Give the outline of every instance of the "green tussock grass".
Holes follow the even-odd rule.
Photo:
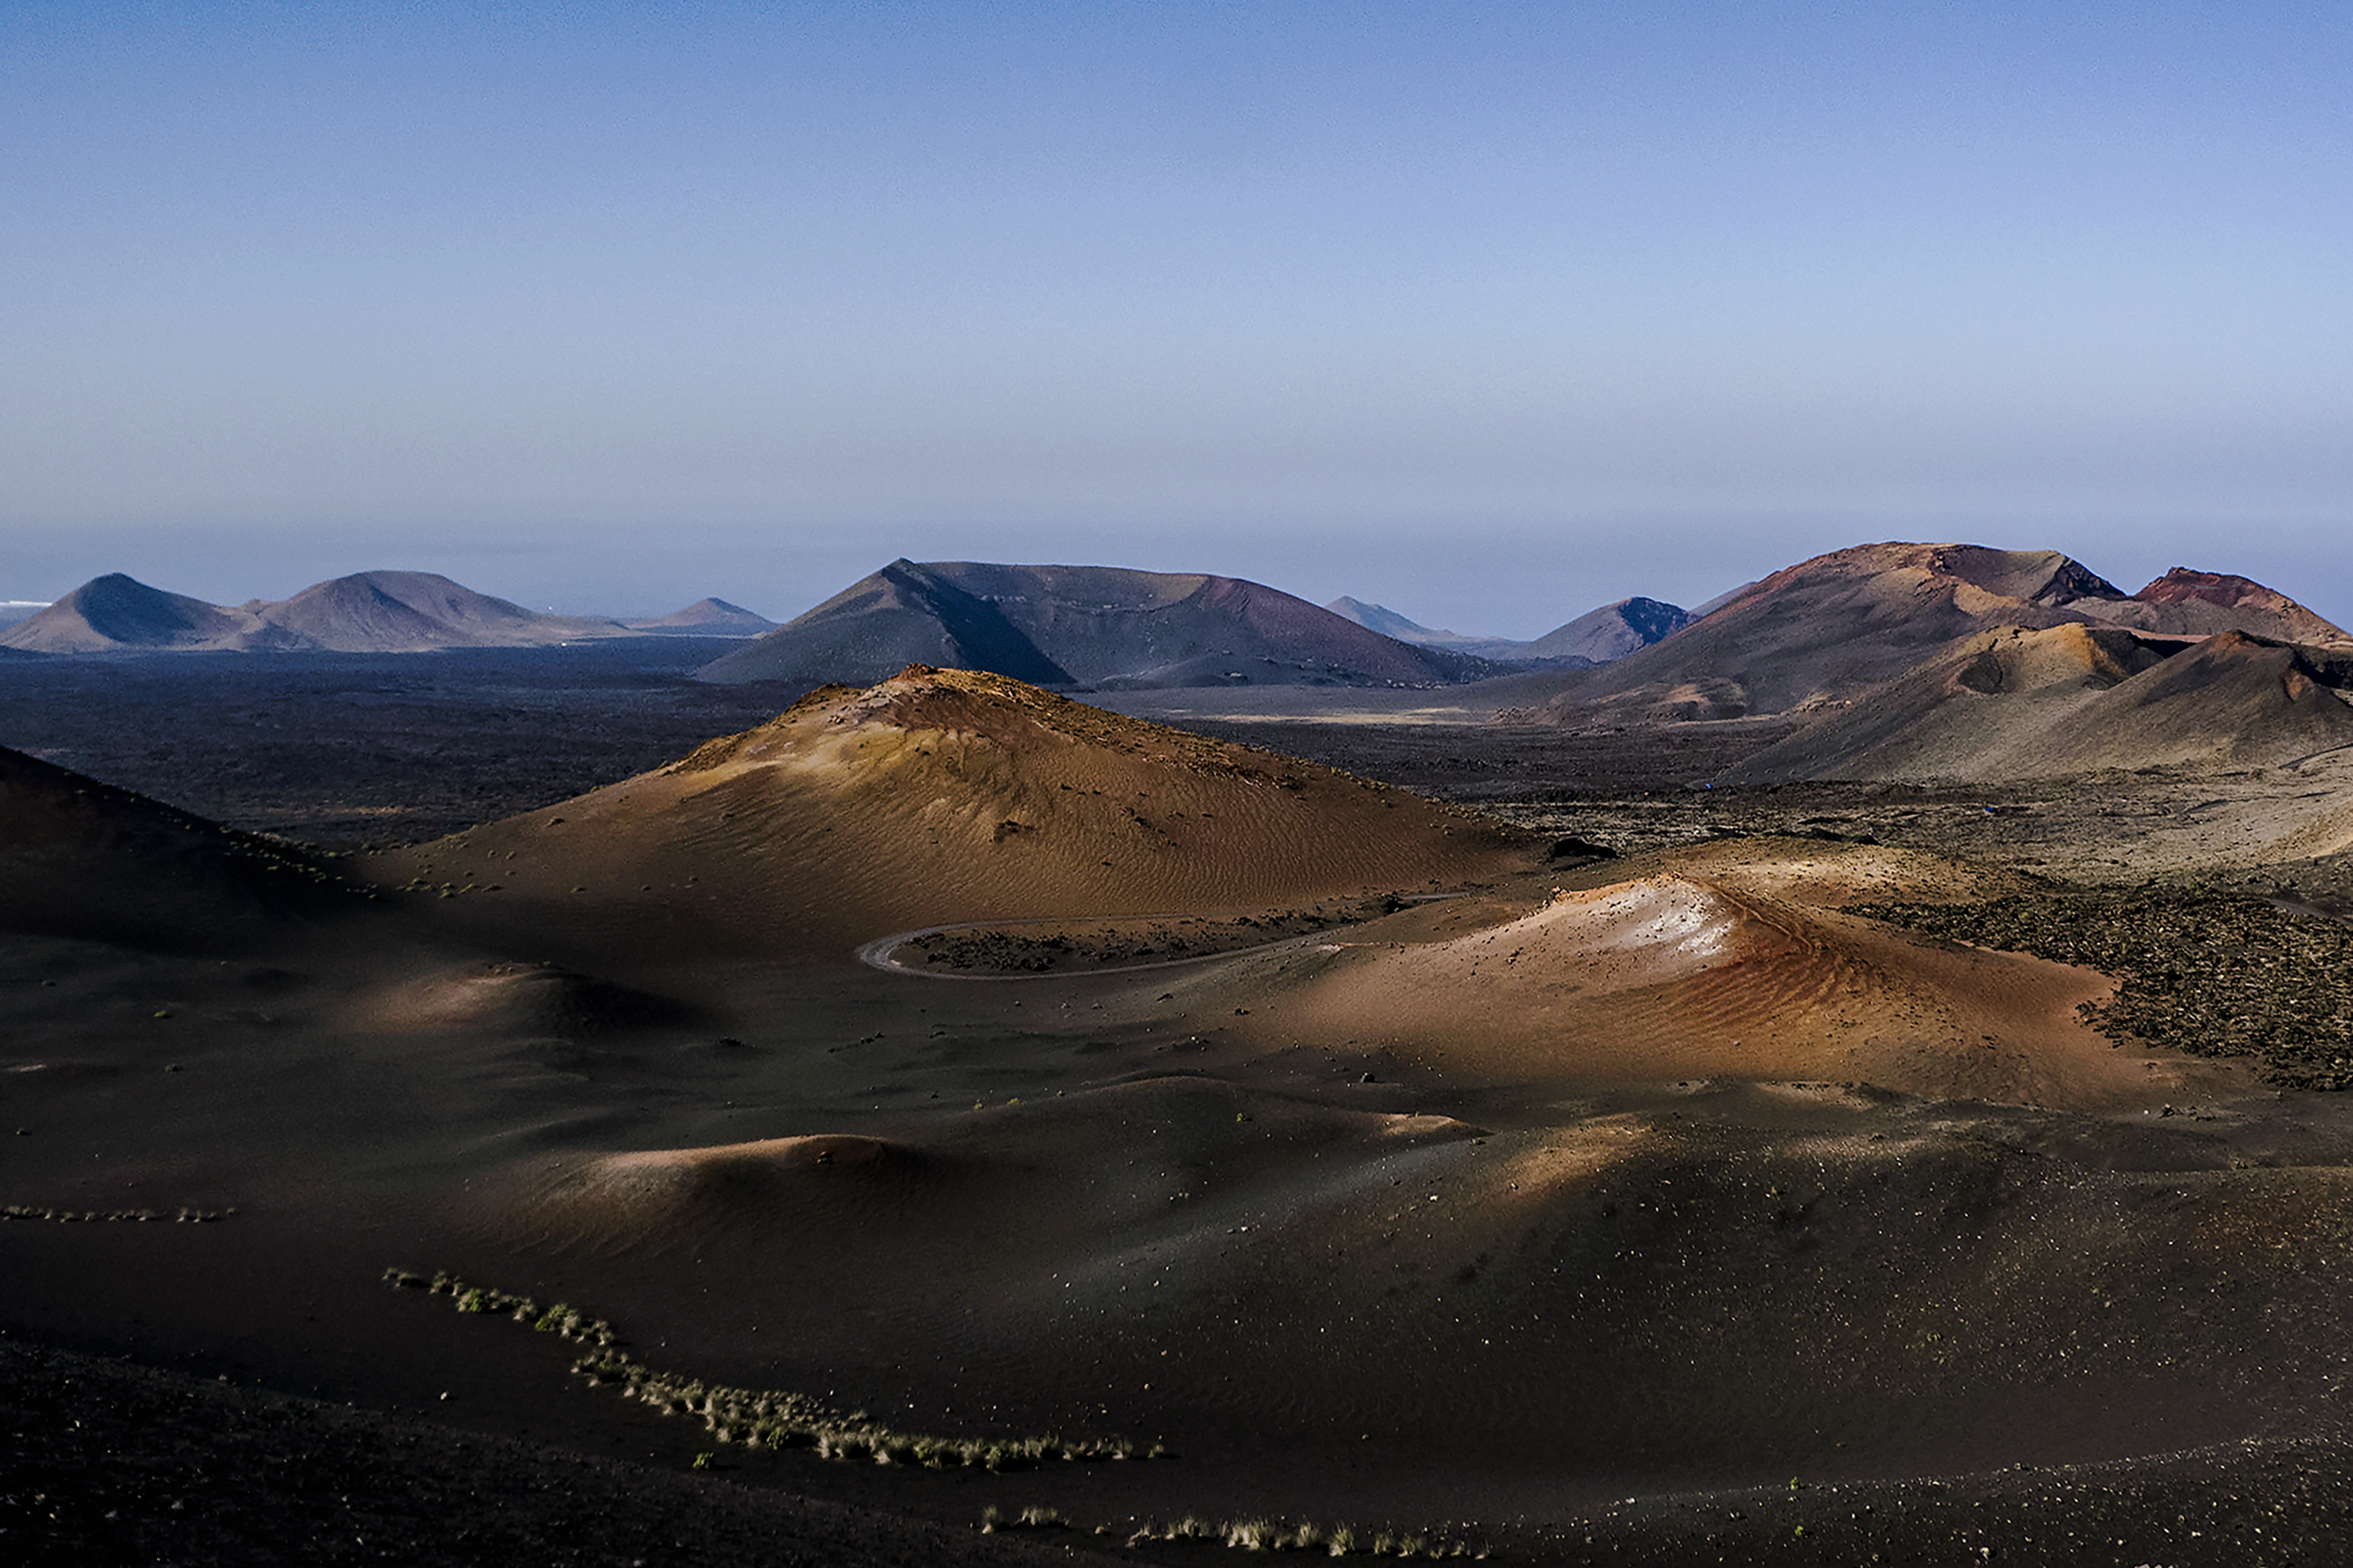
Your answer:
[[[699,1420],[719,1442],[774,1450],[804,1447],[824,1458],[939,1469],[973,1467],[998,1469],[1057,1461],[1111,1461],[1165,1458],[1166,1449],[1117,1438],[1073,1438],[1053,1434],[1037,1436],[951,1436],[902,1432],[873,1421],[862,1412],[839,1412],[798,1392],[739,1388],[651,1368],[629,1354],[612,1325],[564,1302],[549,1304],[440,1273],[429,1276],[391,1268],[384,1275],[390,1285],[450,1297],[458,1311],[500,1316],[587,1347],[570,1370],[591,1384],[667,1414]]]

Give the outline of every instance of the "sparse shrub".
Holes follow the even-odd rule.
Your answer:
[[[1269,1550],[1275,1545],[1280,1533],[1276,1525],[1271,1520],[1255,1519],[1235,1521],[1227,1525],[1223,1539],[1227,1545],[1251,1551]]]
[[[572,1363],[572,1372],[596,1384],[620,1384],[620,1393],[665,1414],[699,1416],[718,1440],[776,1449],[807,1444],[822,1458],[850,1460],[868,1456],[881,1464],[918,1464],[937,1469],[953,1464],[997,1468],[1057,1458],[1073,1461],[1130,1458],[1139,1451],[1124,1439],[1076,1440],[1051,1434],[1026,1438],[989,1437],[944,1438],[893,1432],[874,1423],[863,1411],[834,1413],[802,1394],[742,1389],[684,1379],[644,1366],[626,1352],[613,1327],[562,1301],[544,1308],[530,1299],[470,1283],[442,1271],[427,1279],[408,1270],[389,1268],[384,1277],[392,1286],[449,1295],[459,1311],[504,1314],[533,1328],[598,1347]],[[1155,1443],[1146,1456],[1160,1458],[1167,1450]]]

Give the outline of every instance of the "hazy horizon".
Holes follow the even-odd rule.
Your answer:
[[[1542,635],[1590,610],[1636,595],[1664,599],[1688,609],[1797,561],[1781,561],[1738,577],[1728,578],[1706,591],[1678,598],[1646,588],[1637,588],[1563,609],[1555,618],[1531,629],[1499,630],[1486,624],[1450,626],[1418,613],[1414,605],[1386,601],[1344,588],[1324,595],[1303,592],[1294,584],[1275,580],[1267,584],[1324,605],[1345,595],[1401,614],[1431,629],[1445,629],[1472,636],[1513,637],[1526,640]],[[816,592],[807,601],[781,608],[755,603],[748,604],[724,589],[659,605],[635,603],[589,604],[549,602],[528,592],[515,593],[487,586],[479,581],[462,580],[464,586],[512,600],[529,608],[543,612],[626,619],[648,618],[673,612],[705,597],[717,597],[784,624],[888,563],[877,560],[866,570]],[[308,579],[291,587],[260,594],[193,595],[222,605],[240,605],[255,598],[282,600],[326,577]],[[2130,594],[2158,577],[2166,567],[2137,575],[2129,574],[2119,576],[2102,572],[2121,589]],[[326,576],[343,576],[373,570],[442,571],[438,566],[411,562],[390,567],[358,567],[330,573]],[[2277,582],[2265,582],[2264,585],[2276,588],[2327,618],[2344,625],[2344,620]],[[0,612],[42,608],[55,600],[0,598]],[[148,585],[177,594],[189,591],[172,583],[149,579],[129,573]],[[1134,566],[1134,563],[1115,561],[1082,561],[1073,559],[1051,564]],[[1220,572],[1215,564],[1187,567],[1151,567],[1146,570]],[[2095,571],[2102,570],[2096,562],[2083,562]],[[2175,562],[2170,565],[2200,565],[2194,562]],[[1971,539],[1952,542],[1982,543],[1986,541]],[[2209,570],[2231,570],[2227,567],[2200,566]],[[2036,548],[2040,546],[2010,545],[2004,548]],[[1852,543],[1870,543],[1881,541],[1857,540]],[[1250,575],[1228,572],[1226,575]]]
[[[50,600],[104,571],[231,604],[378,566],[431,570],[539,609],[650,616],[712,594],[785,620],[894,557],[1098,563],[1250,576],[1321,603],[1346,594],[1465,634],[1533,637],[1594,605],[1638,593],[1686,605],[1827,549],[1894,538],[2063,550],[2129,591],[2176,563],[2246,574],[2340,621],[2353,617],[2353,564],[2335,547],[2353,486],[2353,335],[2340,284],[2353,234],[2339,173],[2353,152],[2337,84],[2353,14],[2317,6],[1673,7],[839,5],[525,8],[245,5],[224,15],[26,3],[0,20],[0,122],[17,152],[0,254],[0,598]]]

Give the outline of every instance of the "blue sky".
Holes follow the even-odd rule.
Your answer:
[[[2353,7],[2274,5],[57,5],[15,0],[0,22],[0,598],[47,598],[110,569],[215,600],[278,596],[342,571],[421,566],[537,605],[655,613],[712,592],[783,618],[894,556],[1104,563],[1248,574],[1320,600],[1347,592],[1461,630],[1533,636],[1595,604],[1636,591],[1688,603],[1816,552],[1872,539],[1936,538],[2065,550],[2130,588],[2176,563],[2244,572],[2353,621],[2353,554],[2341,548],[2353,486],[2353,119],[2343,112]]]

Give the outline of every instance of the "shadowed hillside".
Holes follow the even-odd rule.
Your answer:
[[[315,859],[290,847],[239,832],[0,747],[0,931],[64,936],[174,952],[201,952],[259,940],[285,922],[344,912],[354,907],[354,894]]]

